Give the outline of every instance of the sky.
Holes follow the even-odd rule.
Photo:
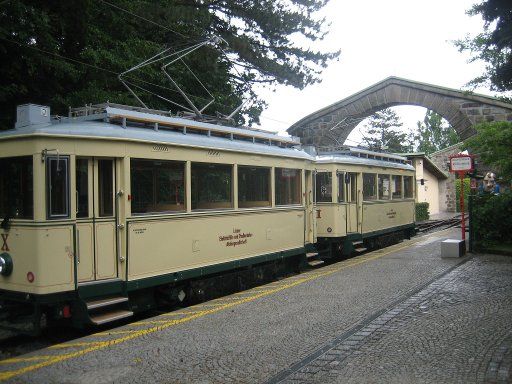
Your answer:
[[[483,30],[483,20],[478,16],[467,16],[466,11],[479,0],[368,0],[364,1],[344,0],[332,0],[318,15],[325,15],[330,23],[329,32],[324,41],[314,43],[313,48],[330,51],[341,49],[340,60],[331,62],[321,75],[322,82],[300,90],[287,86],[277,86],[274,91],[260,88],[258,94],[268,102],[268,108],[261,114],[261,128],[284,133],[289,126],[314,111],[345,98],[390,76],[394,76],[451,88],[460,89],[469,81],[483,72],[484,65],[480,62],[468,64],[469,54],[459,52],[451,41],[464,38],[468,34],[475,35]],[[401,117],[405,129],[415,127],[418,120],[422,120],[426,111],[423,107],[400,106],[393,108]],[[362,140],[358,130],[364,121],[351,134],[346,144],[354,145]],[[496,94],[484,88],[478,88],[475,92],[490,95]]]

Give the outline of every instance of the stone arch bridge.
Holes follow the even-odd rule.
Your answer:
[[[294,124],[287,130],[289,134],[301,137],[302,143],[308,145],[323,146],[342,145],[352,130],[365,118],[380,110],[397,105],[412,105],[424,107],[437,113],[446,119],[456,131],[462,141],[475,133],[473,125],[487,121],[512,121],[512,105],[496,98],[395,77],[390,77],[355,94],[310,114]]]

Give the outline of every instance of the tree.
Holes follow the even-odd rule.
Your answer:
[[[477,134],[468,139],[464,143],[465,149],[470,149],[472,153],[478,154],[483,163],[496,171],[498,175],[509,182],[512,181],[512,122],[500,122],[483,123],[476,126]]]
[[[387,108],[376,113],[369,117],[368,121],[364,126],[365,133],[363,135],[363,141],[371,150],[392,152],[397,153],[406,153],[412,151],[412,147],[411,136],[399,129],[404,125],[400,120],[400,117],[391,109]]]
[[[423,121],[417,121],[417,133],[415,136],[415,140],[418,144],[416,151],[423,152],[427,155],[450,146],[459,142],[458,136],[455,130],[438,114],[428,109]]]
[[[465,36],[467,38],[454,42],[460,51],[469,51],[473,55],[469,62],[480,60],[486,62],[485,72],[480,76],[470,81],[469,85],[476,86],[484,84],[488,84],[494,91],[506,91],[512,89],[512,2],[508,0],[487,0],[473,6],[467,13],[472,16],[477,15],[481,15],[485,23],[483,32],[474,37]]]
[[[0,53],[4,59],[0,63],[0,127],[7,128],[12,127],[16,105],[29,102],[51,105],[53,113],[66,114],[67,107],[106,101],[136,105],[132,96],[117,79],[117,75],[168,47],[176,51],[215,36],[222,38],[228,44],[207,45],[169,68],[173,77],[196,104],[205,105],[209,96],[200,85],[200,81],[213,95],[216,101],[207,112],[231,113],[245,98],[251,100],[238,116],[238,123],[255,123],[266,102],[257,97],[253,89],[254,84],[285,84],[300,88],[319,81],[319,75],[329,60],[337,58],[340,52],[321,52],[299,46],[295,42],[299,36],[306,46],[324,38],[327,23],[315,15],[328,0],[264,0],[260,1],[238,0],[48,0],[6,0],[0,9]],[[130,81],[136,84],[143,100],[151,107],[176,111],[176,107],[153,95],[156,91],[175,102],[182,104],[186,102],[160,71],[161,63],[130,74]],[[190,67],[197,79],[188,72]]]

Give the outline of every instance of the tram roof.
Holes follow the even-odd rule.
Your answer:
[[[86,139],[98,138],[103,139],[136,141],[239,152],[245,152],[265,155],[296,158],[310,160],[315,158],[297,148],[301,145],[298,138],[279,136],[275,134],[258,130],[229,127],[177,118],[111,107],[102,105],[103,111],[75,117],[54,118],[42,123],[35,123],[17,124],[15,129],[0,131],[0,139],[37,135],[64,137],[78,137]],[[33,106],[39,108],[43,106]]]
[[[382,167],[415,171],[415,169],[408,161],[406,158],[392,154],[383,153],[364,150],[361,151],[359,148],[347,148],[346,150],[338,152],[322,153],[316,156],[316,163],[323,164],[327,164],[332,163],[341,164],[360,165]]]

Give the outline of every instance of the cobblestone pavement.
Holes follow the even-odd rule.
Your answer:
[[[512,259],[508,257],[486,255],[476,257],[361,327],[351,334],[332,343],[327,351],[315,354],[274,378],[269,382],[292,383],[357,383],[364,382],[437,383],[472,382],[505,383],[512,382]]]
[[[240,293],[80,339],[0,362],[0,379],[18,383],[235,383],[290,382],[454,382],[475,382],[507,380],[511,359],[510,304],[511,265],[509,259],[482,257],[455,259],[440,259],[440,240],[457,237],[459,230],[448,230],[432,234]]]

